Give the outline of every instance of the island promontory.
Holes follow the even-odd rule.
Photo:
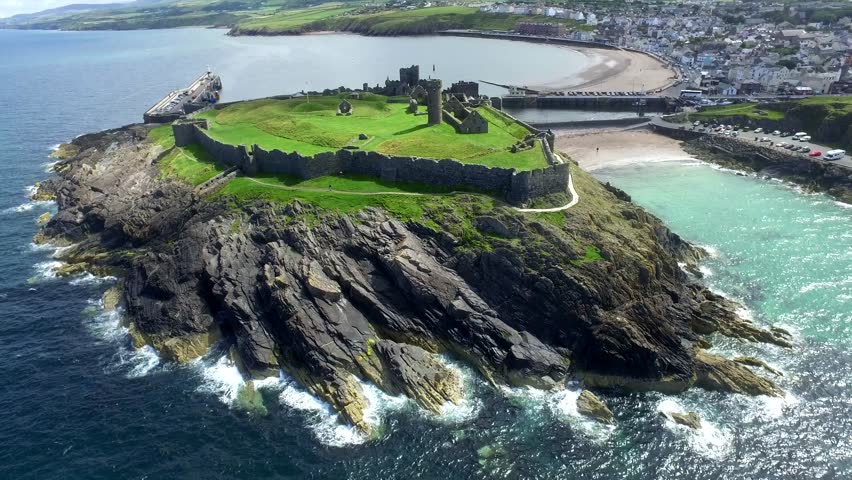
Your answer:
[[[679,391],[700,388],[752,395],[781,395],[780,388],[745,365],[708,352],[710,333],[790,347],[788,335],[780,329],[762,330],[736,315],[736,304],[702,287],[696,265],[705,252],[681,239],[616,188],[601,184],[554,148],[553,133],[535,129],[501,112],[488,98],[453,93],[440,84],[417,80],[414,84],[334,91],[318,97],[291,96],[207,107],[169,124],[139,124],[81,136],[62,147],[54,176],[39,185],[38,197],[55,199],[59,209],[35,240],[64,246],[62,273],[110,273],[120,277],[120,303],[134,346],[151,345],[165,361],[186,362],[206,354],[213,345],[227,350],[247,381],[287,372],[310,392],[332,405],[344,420],[366,432],[364,381],[392,394],[404,394],[431,412],[462,398],[464,385],[446,357],[468,364],[491,384],[553,389],[575,379],[592,391],[603,389]]]

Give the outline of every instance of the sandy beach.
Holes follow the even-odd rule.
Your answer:
[[[557,48],[568,48],[587,56],[591,66],[579,76],[572,76],[544,84],[530,85],[530,88],[541,89],[587,91],[627,91],[652,90],[669,85],[676,77],[676,73],[658,60],[648,55],[630,51],[561,46]]]
[[[562,130],[556,131],[556,150],[564,153],[578,162],[583,169],[591,172],[602,168],[622,166],[639,163],[680,160],[694,158],[683,150],[679,141],[643,129],[623,130]]]

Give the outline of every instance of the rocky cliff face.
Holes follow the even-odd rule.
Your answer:
[[[761,330],[735,316],[732,304],[696,284],[677,264],[694,265],[702,254],[667,229],[661,222],[579,171],[574,177],[582,202],[564,214],[530,215],[503,205],[484,210],[460,195],[452,204],[426,210],[422,220],[401,221],[376,208],[352,214],[331,213],[303,203],[229,202],[223,198],[199,198],[188,185],[161,177],[156,164],[164,149],[147,140],[148,127],[133,126],[75,139],[68,158],[57,165],[58,176],[43,183],[38,194],[56,198],[60,211],[44,228],[37,240],[77,244],[65,257],[90,269],[117,268],[124,270],[124,303],[135,344],[150,343],[166,358],[182,362],[204,354],[213,341],[230,342],[245,376],[260,378],[283,369],[338,410],[346,421],[369,431],[363,416],[366,400],[358,379],[369,381],[390,394],[405,394],[432,412],[462,396],[460,379],[437,356],[444,353],[470,364],[491,383],[552,388],[570,377],[581,378],[587,386],[680,391],[694,386],[750,394],[778,395],[778,387],[741,364],[702,352],[703,334],[718,333],[789,346],[783,332]]]

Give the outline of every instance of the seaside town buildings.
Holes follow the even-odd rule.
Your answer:
[[[838,93],[852,92],[852,77],[848,75],[852,61],[852,5],[848,2],[820,2],[784,3],[776,1],[730,2],[703,0],[689,0],[675,4],[654,1],[627,0],[623,2],[548,4],[490,2],[479,4],[481,12],[518,15],[515,31],[520,34],[561,37],[582,41],[594,41],[656,54],[695,73],[690,76],[691,84],[683,87],[699,88],[712,95],[732,96],[736,95]]]

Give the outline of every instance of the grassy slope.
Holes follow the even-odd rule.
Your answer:
[[[262,100],[237,104],[221,110],[208,111],[200,116],[210,120],[210,135],[221,141],[233,144],[257,144],[267,149],[277,149],[288,152],[295,151],[307,155],[336,150],[350,144],[358,145],[362,150],[399,155],[442,159],[451,158],[467,163],[524,170],[546,167],[546,162],[540,150],[536,148],[514,154],[507,149],[528,132],[516,123],[510,123],[492,112],[484,112],[490,123],[488,134],[459,135],[447,123],[427,128],[425,115],[417,116],[405,113],[405,104],[388,104],[382,96],[368,96],[361,100],[352,100],[353,112],[352,116],[336,116],[336,110],[340,99],[336,97],[318,97],[310,99]],[[370,138],[366,141],[356,140],[361,132]]]
[[[312,23],[341,15],[353,9],[340,4],[332,3],[310,8],[272,13],[268,15],[256,16],[246,20],[239,22],[239,30],[259,34],[296,33],[301,33],[304,26]]]
[[[182,148],[174,148],[165,157],[161,159],[158,165],[163,175],[172,175],[194,186],[200,185],[226,169],[218,164],[211,158],[209,154],[198,145],[190,145]]]
[[[409,10],[392,10],[369,14],[353,15],[342,15],[340,11],[334,15],[322,15],[324,18],[308,21],[302,21],[304,14],[295,15],[291,12],[282,12],[267,18],[249,20],[238,23],[233,32],[240,34],[290,34],[311,31],[346,31],[371,35],[406,35],[431,33],[441,30],[453,29],[512,30],[518,21],[560,22],[571,28],[586,29],[585,25],[569,20],[562,20],[541,16],[525,16],[484,13],[475,8],[460,6],[451,6]]]
[[[701,119],[717,119],[722,120],[723,118],[736,116],[750,118],[757,120],[761,119],[774,120],[779,120],[783,118],[783,113],[777,111],[761,108],[755,103],[738,104],[704,108],[702,111],[690,114],[690,118]],[[766,115],[761,115],[758,111],[762,111]]]
[[[171,124],[154,128],[149,132],[148,140],[161,146],[168,152],[157,164],[162,176],[173,176],[184,182],[194,186],[200,185],[225,169],[223,166],[217,164],[214,159],[198,145],[192,145],[182,148],[175,147]]]

